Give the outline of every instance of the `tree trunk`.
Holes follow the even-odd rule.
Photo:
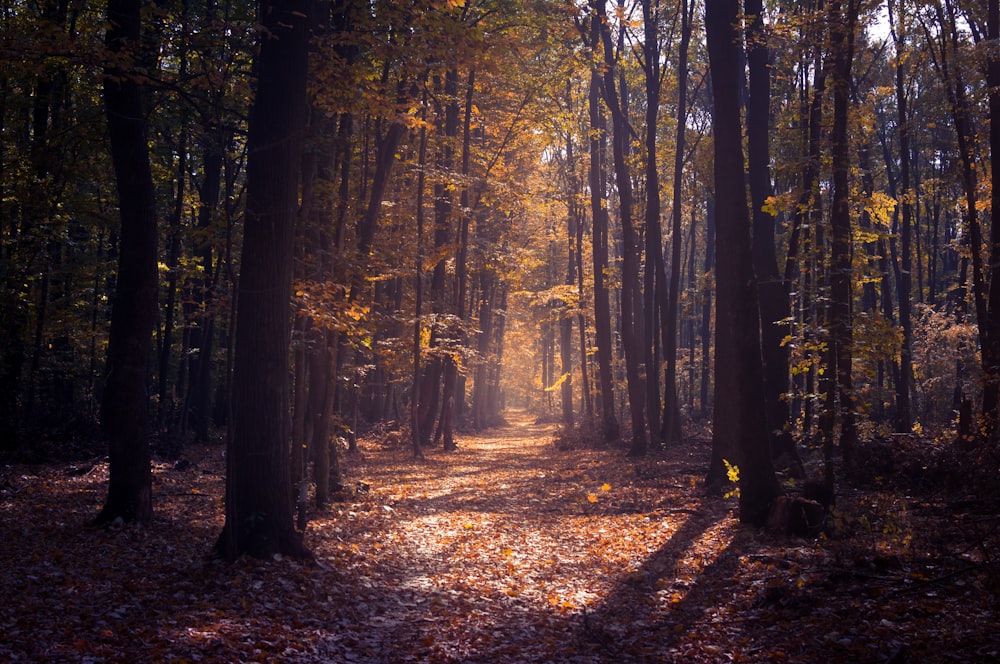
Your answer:
[[[664,441],[677,443],[681,437],[679,396],[677,386],[678,310],[679,306],[682,229],[682,189],[685,142],[687,127],[687,71],[688,49],[692,30],[694,1],[682,0],[681,5],[682,20],[678,67],[678,81],[677,124],[673,184],[671,244],[671,268],[669,292],[665,319],[662,332],[666,364],[665,386]]]
[[[157,306],[157,237],[154,193],[141,88],[129,71],[109,70],[104,81],[104,97],[113,163],[118,187],[121,223],[118,269],[109,340],[106,381],[101,410],[102,423],[109,438],[109,487],[106,501],[95,522],[105,524],[120,519],[126,522],[148,523],[153,517],[148,426],[147,373]],[[110,0],[108,7],[108,26],[105,42],[110,51],[117,53],[140,40],[142,3],[138,0]]]
[[[903,11],[905,6],[900,2],[900,24],[895,24],[893,0],[888,0],[888,14],[892,37],[896,51],[895,77],[899,143],[901,203],[900,254],[901,264],[899,272],[898,293],[899,317],[903,335],[899,364],[899,379],[896,383],[896,407],[895,430],[900,433],[910,433],[912,429],[911,391],[913,384],[912,348],[913,332],[910,301],[912,290],[911,267],[911,238],[913,199],[916,193],[911,187],[910,169],[911,161],[909,134],[909,122],[905,84],[906,70],[905,55],[898,30],[905,30]]]
[[[991,200],[993,215],[990,237],[990,260],[989,293],[983,360],[986,379],[983,397],[983,414],[990,431],[995,430],[1000,419],[1000,218],[1000,171],[995,160],[1000,154],[1000,51],[1000,13],[997,0],[988,0],[987,36],[992,46],[987,49],[987,82],[990,124],[989,138],[991,159]]]
[[[606,135],[606,122],[600,108],[600,95],[601,83],[599,70],[592,68],[588,101],[590,120],[590,166],[589,177],[593,231],[592,236],[595,324],[600,384],[600,395],[602,418],[602,435],[606,443],[617,440],[619,432],[617,419],[615,415],[612,364],[612,347],[610,299],[605,279],[605,271],[608,265],[609,240],[608,235],[608,218],[604,184],[605,174],[604,159]],[[590,42],[595,43],[599,38],[599,26],[596,18],[592,18]]]
[[[714,176],[717,200],[717,236],[716,253],[717,275],[716,389],[713,446],[732,446],[737,450],[740,478],[740,521],[758,525],[765,524],[771,507],[781,490],[772,466],[763,393],[763,376],[756,280],[753,271],[749,212],[747,208],[739,98],[741,56],[737,31],[738,0],[710,0],[706,7],[707,44],[712,75],[714,146]]]
[[[758,281],[761,315],[761,335],[765,377],[764,393],[773,452],[797,460],[797,454],[790,430],[790,414],[787,397],[789,378],[789,357],[787,347],[783,342],[786,332],[783,322],[790,317],[788,285],[781,277],[778,268],[775,241],[775,219],[765,208],[767,200],[772,194],[769,147],[770,123],[770,49],[767,43],[763,22],[763,4],[761,0],[746,0],[745,12],[750,23],[747,36],[749,75],[749,92],[747,106],[747,138],[749,182],[752,206],[754,268]]]
[[[842,9],[840,0],[833,0],[830,5],[832,55],[834,59],[833,76],[833,120],[831,138],[833,192],[831,206],[830,355],[839,406],[837,410],[840,422],[840,444],[845,463],[851,464],[857,440],[853,387],[852,267],[853,247],[849,197],[849,179],[850,161],[848,128],[851,75],[857,14],[856,0],[847,0],[847,7]],[[833,431],[824,431],[824,436],[832,436]]]
[[[646,149],[645,174],[646,199],[645,214],[645,241],[646,263],[644,277],[644,362],[646,369],[647,418],[652,447],[658,447],[664,442],[661,424],[662,406],[659,377],[659,346],[657,339],[657,314],[663,311],[663,297],[667,288],[662,239],[660,187],[657,152],[657,132],[661,91],[659,21],[661,5],[653,0],[642,0],[644,30],[643,53],[643,67],[646,97],[646,123],[644,140]]]
[[[259,74],[256,97],[251,112],[248,142],[247,203],[236,327],[232,431],[227,448],[226,523],[216,545],[216,553],[230,562],[243,554],[264,558],[277,554],[305,557],[310,556],[293,524],[289,466],[290,443],[288,353],[290,338],[290,300],[299,168],[306,111],[306,82],[309,3],[304,0],[275,0],[262,6],[263,36],[257,61]]]

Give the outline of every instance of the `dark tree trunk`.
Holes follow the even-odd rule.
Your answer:
[[[833,120],[831,138],[833,192],[831,210],[830,341],[830,357],[839,405],[837,412],[840,420],[840,444],[845,463],[851,463],[857,440],[853,387],[852,266],[853,248],[849,198],[849,179],[850,161],[848,128],[851,75],[857,14],[856,0],[848,0],[844,9],[839,0],[833,0],[830,5],[832,55],[834,60],[833,75]],[[833,436],[833,431],[824,431],[824,436]]]
[[[911,267],[911,237],[913,205],[911,197],[916,193],[911,187],[910,169],[911,165],[909,122],[905,84],[906,71],[905,54],[895,25],[893,0],[888,0],[888,15],[896,51],[895,83],[898,120],[901,201],[900,260],[898,287],[899,318],[903,334],[899,364],[899,378],[896,382],[896,407],[895,428],[898,433],[910,433],[912,429],[911,391],[914,379],[913,375],[912,354],[913,327],[910,301],[912,290]]]
[[[992,432],[1000,418],[1000,177],[996,159],[1000,154],[1000,53],[996,50],[1000,36],[1000,13],[997,0],[988,0],[987,38],[993,46],[987,51],[987,79],[990,125],[989,140],[992,163],[991,176],[991,199],[993,215],[990,237],[990,260],[989,293],[983,361],[986,378],[983,399],[983,416]]]
[[[248,146],[246,222],[242,257],[236,329],[232,429],[227,451],[226,522],[215,548],[218,555],[230,561],[244,554],[265,558],[277,554],[305,557],[310,556],[293,524],[289,466],[290,439],[288,353],[290,338],[290,300],[299,168],[306,112],[307,28],[310,6],[308,0],[276,0],[261,7],[262,37],[258,59],[258,87],[250,118]]]
[[[714,176],[717,200],[717,236],[716,253],[717,275],[716,389],[713,446],[735,447],[740,474],[740,521],[763,526],[776,497],[782,492],[772,466],[763,393],[763,376],[756,280],[753,271],[749,212],[747,208],[739,98],[740,78],[740,49],[737,31],[738,0],[710,0],[706,7],[706,27],[708,51],[712,74],[714,146]]]
[[[647,418],[652,447],[659,447],[663,441],[661,422],[662,406],[658,371],[659,359],[657,336],[657,314],[663,311],[662,301],[667,289],[662,239],[659,170],[657,154],[657,132],[661,91],[659,22],[661,5],[653,0],[642,0],[644,30],[643,53],[643,67],[646,97],[646,123],[644,140],[646,149],[645,172],[646,201],[645,212],[645,241],[646,263],[644,277],[644,362],[646,369]]]
[[[152,345],[151,335],[155,321],[157,301],[157,237],[154,193],[141,88],[136,78],[126,71],[109,70],[104,82],[104,97],[112,156],[119,195],[121,226],[118,269],[109,340],[106,381],[101,410],[102,423],[109,439],[109,488],[106,501],[96,520],[99,525],[120,519],[126,522],[149,522],[153,517],[148,429],[147,369]],[[109,24],[105,39],[108,50],[117,53],[140,40],[142,3],[138,0],[110,0],[108,7]]]
[[[617,419],[615,414],[612,366],[612,341],[610,299],[604,273],[607,268],[609,247],[608,222],[604,183],[605,177],[604,157],[606,134],[606,122],[600,108],[601,81],[599,70],[592,70],[588,100],[591,132],[590,139],[590,168],[589,177],[593,231],[592,236],[595,324],[600,384],[600,397],[602,416],[602,436],[607,443],[618,439],[619,432]],[[591,29],[591,42],[596,43],[599,38],[597,19],[593,17]]]
[[[748,45],[749,87],[747,106],[747,138],[749,183],[752,203],[754,267],[758,282],[761,316],[761,337],[765,376],[764,392],[773,450],[776,454],[784,454],[795,460],[797,456],[790,430],[790,413],[787,397],[789,378],[789,358],[787,346],[783,342],[787,332],[783,323],[791,314],[787,283],[781,278],[777,262],[775,235],[775,219],[765,208],[767,199],[772,195],[769,148],[770,122],[770,52],[763,25],[763,4],[761,0],[745,0],[745,12],[750,22],[747,38]]]

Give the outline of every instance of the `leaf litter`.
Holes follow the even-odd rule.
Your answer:
[[[157,519],[148,527],[119,526],[99,531],[85,526],[100,508],[107,482],[106,463],[98,459],[85,473],[68,466],[4,467],[0,479],[0,561],[0,660],[15,662],[635,662],[994,661],[1000,658],[996,553],[997,515],[956,512],[942,502],[893,492],[847,491],[833,535],[815,540],[776,536],[739,525],[734,501],[703,497],[700,481],[708,461],[708,442],[693,440],[636,462],[619,450],[555,449],[553,428],[521,419],[502,429],[463,437],[458,451],[427,450],[425,461],[413,461],[406,446],[362,440],[362,453],[343,458],[345,479],[364,489],[312,516],[305,537],[318,562],[243,560],[228,566],[206,560],[223,522],[224,466],[220,446],[189,449],[192,465],[182,472],[159,462],[153,467]]]

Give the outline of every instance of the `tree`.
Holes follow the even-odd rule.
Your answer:
[[[226,522],[214,550],[222,559],[233,560],[245,553],[261,558],[279,554],[306,558],[309,554],[293,524],[289,464],[290,430],[288,360],[292,264],[298,188],[306,107],[308,21],[311,13],[309,0],[265,0],[261,7],[261,45],[257,59],[258,83],[249,123],[247,179],[247,206],[236,327],[232,429],[227,445]]]
[[[694,2],[683,0],[680,5],[681,37],[679,48],[677,80],[677,123],[674,166],[671,233],[671,265],[669,292],[663,326],[663,343],[666,360],[665,378],[666,404],[663,426],[663,439],[668,442],[678,442],[681,436],[679,393],[677,387],[678,307],[679,303],[682,229],[682,188],[687,126],[688,51],[693,27]]]
[[[911,188],[911,155],[909,118],[905,85],[907,54],[903,51],[902,38],[905,34],[905,3],[900,2],[899,23],[896,22],[893,0],[887,0],[887,7],[891,36],[895,46],[895,86],[898,121],[901,203],[900,235],[899,304],[899,316],[903,335],[899,363],[900,373],[896,386],[896,432],[909,433],[912,429],[912,413],[910,393],[913,382],[912,349],[913,330],[910,297],[912,291],[911,268],[911,236],[914,192]]]
[[[606,121],[600,105],[601,88],[602,84],[599,63],[592,63],[588,101],[590,124],[589,152],[590,156],[589,180],[592,220],[592,250],[594,294],[595,333],[597,346],[600,386],[600,401],[602,417],[601,429],[605,441],[610,442],[618,438],[619,429],[614,407],[614,395],[611,363],[612,357],[612,344],[610,298],[605,276],[609,253],[608,216],[605,191],[606,169],[604,159],[606,136]],[[596,13],[590,18],[589,45],[596,50],[600,39],[600,25]]]
[[[827,411],[833,411],[835,391],[840,423],[840,443],[845,462],[850,463],[857,438],[855,419],[852,369],[853,353],[853,336],[851,304],[853,247],[849,199],[849,175],[850,165],[848,123],[851,72],[858,7],[855,0],[847,0],[846,8],[837,0],[833,0],[829,6],[831,25],[830,32],[832,57],[833,117],[831,140],[833,190],[831,210],[830,309],[829,313],[831,370],[837,387],[831,386],[827,394]],[[833,431],[823,431],[828,440],[832,439]]]
[[[108,67],[103,88],[112,159],[117,180],[121,227],[118,269],[109,340],[105,389],[101,409],[101,420],[109,440],[109,487],[106,501],[95,522],[104,524],[120,519],[126,522],[149,522],[153,515],[148,424],[147,370],[152,343],[151,336],[155,319],[157,283],[157,241],[155,201],[139,73]],[[141,31],[141,0],[110,0],[105,44],[111,54],[137,57]]]
[[[716,210],[717,317],[713,446],[729,446],[736,450],[740,477],[740,521],[764,525],[774,500],[782,493],[772,466],[763,393],[763,375],[756,279],[753,270],[749,212],[747,207],[739,97],[741,53],[736,29],[738,6],[737,0],[707,0],[705,17],[708,51],[712,75]]]
[[[645,343],[643,360],[646,367],[647,417],[651,442],[655,448],[663,442],[660,421],[662,407],[658,373],[657,314],[664,311],[660,301],[667,288],[662,242],[660,185],[657,150],[657,132],[661,92],[659,21],[661,16],[660,3],[656,0],[642,0],[644,38],[642,45],[642,65],[646,98],[644,143],[646,151],[645,168],[646,193],[645,210],[645,246],[646,262],[643,287],[644,291],[643,314]]]
[[[633,223],[633,198],[631,170],[627,161],[634,132],[628,118],[628,93],[624,75],[616,84],[617,58],[605,9],[605,0],[597,0],[591,4],[596,12],[596,21],[599,26],[604,61],[601,88],[605,102],[611,111],[613,129],[612,136],[612,156],[617,188],[622,236],[622,270],[620,296],[620,323],[626,370],[626,380],[632,429],[630,456],[643,456],[647,450],[646,423],[644,414],[646,395],[640,368],[643,357],[642,335],[643,331],[639,271],[640,247],[636,230]],[[619,33],[618,53],[624,52],[624,25]],[[618,13],[624,16],[624,7],[619,5]]]
[[[747,110],[747,155],[753,226],[753,261],[759,289],[765,381],[765,401],[775,454],[790,452],[794,459],[795,449],[790,430],[790,410],[785,395],[788,391],[789,361],[787,348],[783,342],[785,330],[780,323],[790,317],[788,285],[781,277],[777,264],[774,216],[764,207],[773,193],[771,180],[769,136],[770,116],[770,52],[763,22],[763,3],[759,0],[745,0],[745,12],[749,21],[747,54],[749,75]]]
[[[1000,176],[996,162],[992,161],[991,174],[991,209],[994,214],[990,237],[990,277],[987,321],[980,321],[987,329],[983,351],[983,363],[986,376],[983,399],[983,413],[988,425],[995,430],[1000,419],[1000,223],[997,218],[1000,213]],[[990,123],[989,138],[991,161],[1000,156],[1000,49],[1000,1],[988,0],[987,38],[990,43],[986,51],[986,73]]]

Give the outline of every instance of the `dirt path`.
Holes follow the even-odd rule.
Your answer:
[[[459,451],[428,450],[426,461],[414,461],[406,444],[364,439],[360,456],[344,455],[345,480],[357,490],[311,521],[305,538],[318,563],[243,560],[228,567],[205,559],[222,526],[223,464],[220,446],[190,450],[193,466],[182,472],[160,463],[154,469],[157,521],[150,527],[90,530],[82,525],[98,511],[106,488],[106,465],[0,468],[0,661],[29,662],[430,662],[635,662],[1000,661],[995,568],[976,559],[973,544],[953,537],[995,522],[945,514],[935,505],[884,492],[857,492],[854,506],[844,500],[844,537],[814,541],[769,536],[737,525],[733,499],[703,500],[699,483],[707,465],[707,444],[690,443],[634,463],[619,450],[555,449],[552,429],[517,416],[504,429],[459,438]]]

